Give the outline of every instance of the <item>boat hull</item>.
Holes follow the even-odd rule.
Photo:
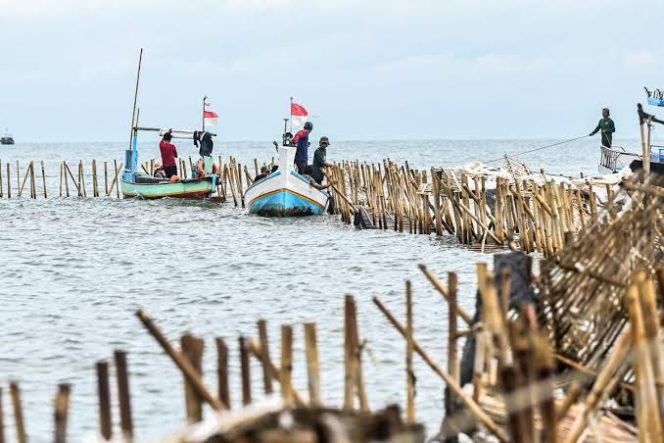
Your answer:
[[[201,199],[208,198],[214,190],[212,181],[208,179],[200,180],[189,180],[172,183],[139,183],[131,182],[121,179],[121,194],[126,198],[160,199],[165,198]]]
[[[279,169],[275,172],[251,185],[245,192],[245,200],[250,213],[265,216],[275,216],[279,217],[317,215],[324,214],[329,198],[329,194],[316,188],[310,184],[310,179],[301,175],[294,170],[293,166],[294,148],[290,147],[280,147],[279,152]]]

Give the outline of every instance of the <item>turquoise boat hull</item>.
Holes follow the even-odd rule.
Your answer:
[[[185,180],[173,183],[168,182],[148,183],[139,183],[127,181],[123,178],[120,183],[122,195],[126,198],[132,198],[137,197],[147,199],[174,198],[200,199],[207,198],[215,191],[214,180],[208,177],[199,180]]]
[[[325,206],[287,189],[281,189],[262,196],[251,202],[249,206],[249,212],[263,216],[291,216],[322,215],[325,211]]]

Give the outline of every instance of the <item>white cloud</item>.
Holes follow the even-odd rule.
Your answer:
[[[658,58],[652,51],[645,49],[640,49],[632,52],[628,53],[623,56],[623,63],[627,68],[634,69],[642,69],[651,68],[655,66],[657,62]]]

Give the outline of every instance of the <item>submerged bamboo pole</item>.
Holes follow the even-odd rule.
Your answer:
[[[18,443],[27,443],[28,440],[26,430],[23,413],[20,390],[18,383],[12,381],[10,384],[10,391],[12,402],[16,429],[17,439]]]
[[[110,395],[109,382],[108,363],[104,361],[99,361],[96,366],[97,378],[97,385],[99,408],[99,413],[100,435],[106,440],[110,440],[112,436],[111,400]]]
[[[118,401],[120,412],[120,423],[124,440],[131,443],[134,434],[130,391],[126,352],[117,349],[114,353],[114,361],[116,370],[116,374],[118,394]]]
[[[316,323],[307,323],[304,325],[305,339],[305,346],[309,394],[309,403],[310,407],[317,407],[321,404],[320,381],[319,356],[318,353]]]
[[[71,387],[69,384],[60,384],[58,387],[58,392],[55,401],[55,410],[54,414],[55,430],[54,443],[66,443],[67,437],[67,431],[70,393]]]

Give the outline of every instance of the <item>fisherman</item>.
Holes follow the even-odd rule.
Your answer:
[[[612,144],[612,135],[615,131],[615,125],[613,121],[610,117],[610,112],[608,108],[603,108],[602,113],[602,119],[600,119],[597,126],[588,136],[592,136],[601,131],[601,142],[603,146],[610,148]]]
[[[313,187],[319,190],[323,190],[333,185],[334,184],[330,181],[325,185],[323,185],[317,182],[312,175],[313,171],[313,167],[311,165],[307,165],[304,170],[303,174],[302,175],[309,180],[309,184]]]
[[[325,175],[323,169],[328,167],[332,167],[334,165],[332,163],[326,161],[326,150],[330,145],[328,137],[324,136],[319,139],[319,146],[316,150],[314,154],[313,161],[313,173],[312,175],[318,184],[321,184]]]
[[[172,183],[180,180],[177,174],[177,164],[175,159],[178,157],[176,146],[171,143],[172,137],[171,129],[164,134],[159,146],[161,154],[163,167],[165,175]]]
[[[268,166],[262,166],[259,174],[255,176],[254,181],[255,182],[256,182],[265,178],[269,175],[269,171],[267,167]]]
[[[195,146],[199,147],[199,153],[201,157],[197,162],[196,173],[196,177],[200,178],[212,174],[219,174],[220,172],[219,166],[214,162],[211,156],[214,144],[212,140],[212,133],[205,131],[195,131],[193,138]]]
[[[306,122],[302,130],[301,130],[293,137],[293,143],[296,147],[295,164],[300,174],[304,174],[305,169],[308,163],[308,148],[310,145],[309,140],[309,136],[313,129],[313,124],[310,122]]]

